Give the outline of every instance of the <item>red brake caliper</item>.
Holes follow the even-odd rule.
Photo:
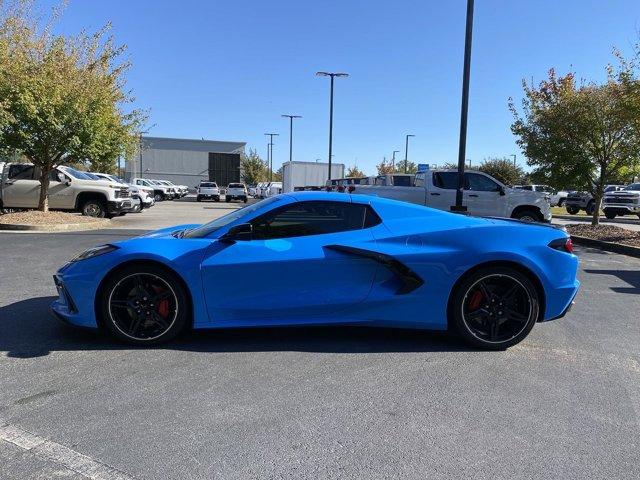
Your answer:
[[[158,311],[159,315],[165,318],[169,315],[169,300],[167,299],[163,299],[156,305],[157,313]],[[155,290],[156,294],[162,293],[164,290],[161,288],[157,286],[153,286],[154,291]]]
[[[472,295],[469,301],[468,307],[469,311],[474,311],[478,309],[482,303],[483,297],[482,293],[478,290],[476,290]]]

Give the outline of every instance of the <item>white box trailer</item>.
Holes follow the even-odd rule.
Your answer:
[[[292,162],[287,162],[283,163],[283,193],[293,192],[296,188],[311,187],[325,187],[328,175],[328,163],[314,162],[305,162],[296,161]],[[345,170],[344,164],[332,163],[331,170],[331,178],[343,178]]]

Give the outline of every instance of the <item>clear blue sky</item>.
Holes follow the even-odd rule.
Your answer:
[[[189,0],[105,1],[71,0],[58,30],[65,34],[84,28],[94,29],[111,20],[117,40],[128,45],[134,66],[128,78],[138,106],[151,110],[152,135],[161,136],[245,141],[265,158],[268,130],[281,133],[275,148],[274,167],[288,159],[288,121],[279,116],[288,112],[304,116],[294,124],[294,160],[313,161],[327,156],[329,81],[313,76],[318,69],[350,72],[350,79],[336,79],[334,138],[335,161],[358,166],[372,174],[375,164],[394,150],[401,150],[397,158],[404,158],[404,133],[416,134],[410,146],[410,161],[433,163],[457,160],[465,8],[466,0],[314,0],[227,0]],[[507,97],[521,98],[521,79],[541,79],[552,66],[562,73],[572,68],[583,78],[601,80],[613,45],[629,53],[640,25],[640,0],[480,0],[476,1],[467,158],[476,163],[489,156],[516,154],[523,161],[509,130],[511,119],[507,106]]]

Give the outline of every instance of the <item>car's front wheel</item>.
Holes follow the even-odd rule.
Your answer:
[[[568,214],[574,215],[578,214],[579,210],[580,210],[578,207],[574,206],[567,206],[566,209]]]
[[[518,343],[528,335],[539,317],[540,300],[538,292],[531,280],[518,270],[508,267],[495,267],[478,270],[467,277],[458,285],[453,294],[449,312],[450,323],[465,341],[481,348],[495,350],[502,350]]]
[[[175,274],[155,265],[133,266],[122,269],[108,279],[98,294],[99,313],[103,324],[113,336],[128,343],[140,345],[153,345],[165,342],[175,337],[186,326],[189,315],[187,293]]]
[[[104,202],[98,199],[89,199],[84,202],[81,208],[82,215],[87,216],[99,218],[105,218],[107,215],[107,210],[106,206]]]

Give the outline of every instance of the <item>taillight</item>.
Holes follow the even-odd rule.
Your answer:
[[[551,248],[569,253],[573,253],[574,249],[573,244],[571,237],[565,237],[567,238],[562,238],[551,241],[548,245]]]

